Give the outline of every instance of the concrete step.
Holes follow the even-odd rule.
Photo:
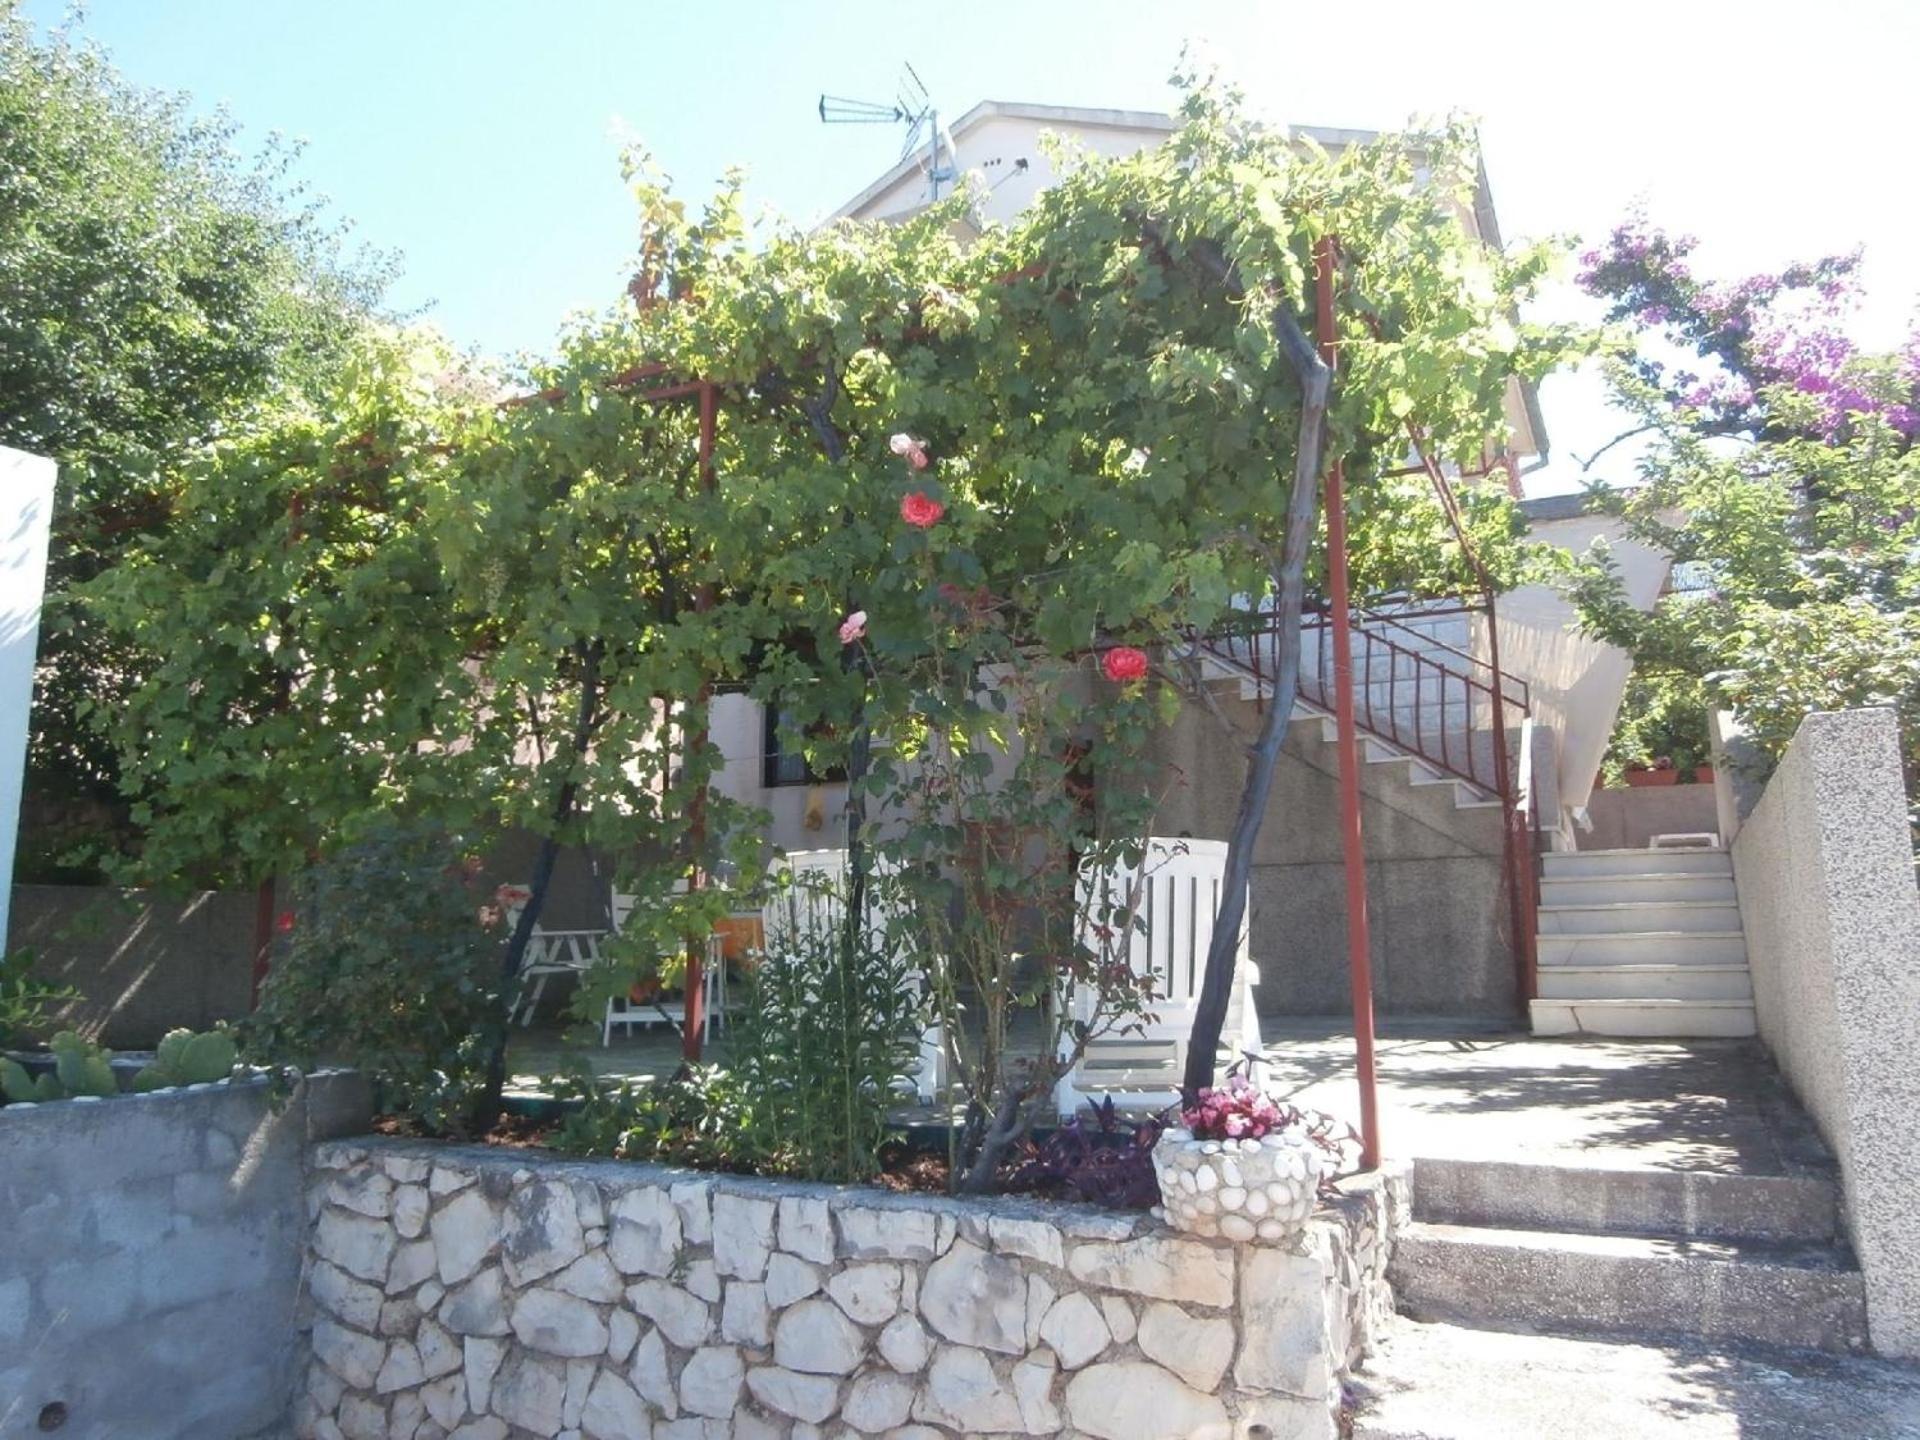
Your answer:
[[[1525,1002],[1535,1035],[1610,1035],[1672,1041],[1734,1041],[1760,1033],[1753,1017],[1753,1000],[1650,1000],[1644,997],[1627,1000],[1553,1000],[1538,998]]]
[[[1538,934],[1537,951],[1541,969],[1566,965],[1593,967],[1616,964],[1631,965],[1670,963],[1689,965],[1747,964],[1743,934],[1737,929],[1729,931],[1653,931],[1616,934]]]
[[[1529,1002],[1532,1033],[1537,1036],[1582,1035],[1653,1038],[1742,1038],[1758,1034],[1754,1006],[1750,1000],[1622,998],[1604,999],[1562,999],[1536,998]]]
[[[1665,849],[1632,848],[1566,852],[1550,852],[1543,856],[1543,873],[1546,878],[1647,873],[1732,874],[1731,857],[1725,849]]]
[[[1604,902],[1588,904],[1543,904],[1538,908],[1540,934],[1615,934],[1657,931],[1738,931],[1741,927],[1738,905],[1730,901],[1675,900],[1654,902]]]
[[[1542,999],[1577,1000],[1610,999],[1753,1000],[1750,972],[1745,964],[1697,965],[1654,963],[1589,966],[1567,965],[1542,966],[1539,972],[1539,992]]]
[[[1838,1238],[1840,1194],[1832,1176],[1808,1171],[1777,1175],[1643,1168],[1614,1168],[1425,1157],[1415,1160],[1412,1194],[1414,1219],[1451,1225],[1817,1244],[1830,1244]]]
[[[1544,875],[1540,883],[1540,903],[1558,905],[1586,905],[1606,903],[1655,903],[1673,901],[1704,901],[1737,902],[1732,874],[1678,873],[1651,870],[1639,873],[1614,873],[1594,875]]]
[[[1400,1235],[1388,1270],[1402,1313],[1410,1318],[1510,1331],[1687,1336],[1842,1352],[1864,1351],[1867,1337],[1863,1281],[1847,1255],[1836,1247],[1460,1226],[1416,1220]]]
[[[1920,1367],[1860,1357],[1699,1342],[1672,1344],[1512,1334],[1400,1320],[1386,1326],[1380,1345],[1355,1380],[1354,1440],[1669,1440],[1911,1440],[1920,1435]]]

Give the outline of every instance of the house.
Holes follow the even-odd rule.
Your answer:
[[[1538,848],[1571,850],[1630,669],[1625,655],[1575,632],[1568,603],[1543,586],[1500,596],[1492,614],[1477,606],[1426,603],[1364,620],[1354,640],[1367,764],[1362,785],[1378,1003],[1386,1013],[1510,1021],[1521,1005],[1514,912],[1507,903],[1508,821],[1520,769],[1526,770]],[[1306,636],[1302,705],[1292,727],[1253,878],[1252,943],[1263,1014],[1337,1015],[1348,1005],[1337,781],[1331,719],[1331,654],[1313,628]],[[838,209],[834,218],[901,220],[963,184],[976,196],[973,225],[1006,222],[1058,177],[1052,134],[1099,155],[1122,155],[1162,143],[1176,123],[1164,114],[985,101],[968,111],[925,152],[907,155]],[[725,758],[717,786],[732,798],[770,814],[769,840],[790,851],[837,844],[847,786],[780,747],[778,715],[742,695],[717,697],[709,731]],[[1160,757],[1175,780],[1157,829],[1166,834],[1224,839],[1239,798],[1237,767],[1208,763],[1221,744],[1217,721],[1193,706],[1161,741]],[[1613,521],[1586,514],[1577,497],[1524,502],[1536,535],[1575,550],[1608,533],[1636,600],[1651,604],[1665,582],[1667,557],[1623,541]],[[1528,459],[1544,459],[1547,440],[1534,394],[1514,381],[1507,402],[1513,464],[1479,482],[1514,484]],[[1238,686],[1248,724],[1265,695],[1257,656],[1218,654],[1215,678]],[[1460,222],[1493,245],[1501,240],[1485,172]],[[1491,695],[1502,686],[1509,696],[1506,786],[1495,755]],[[1330,151],[1370,138],[1362,131],[1302,130]]]

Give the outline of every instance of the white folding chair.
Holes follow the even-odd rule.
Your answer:
[[[837,933],[844,923],[849,883],[847,849],[820,849],[790,852],[774,863],[775,875],[784,870],[794,877],[791,885],[774,884],[761,914],[766,948],[775,951],[792,938],[829,931]],[[944,1052],[942,1028],[937,1021],[929,1023],[922,1032],[914,1073],[909,1078],[916,1095],[925,1103],[932,1103],[943,1089]],[[870,939],[883,941],[893,917],[878,894],[869,891],[867,928]],[[924,977],[915,975],[914,983],[924,994]]]
[[[509,1025],[517,1015],[523,1028],[530,1026],[549,980],[555,975],[583,973],[600,961],[599,943],[604,931],[589,929],[550,929],[536,923],[516,977],[521,987],[509,1016]],[[509,936],[517,925],[525,906],[522,902],[507,904],[507,924]],[[524,893],[528,886],[514,887]]]
[[[1157,1109],[1177,1102],[1224,883],[1227,842],[1150,836],[1141,868],[1118,865],[1099,871],[1084,864],[1076,886],[1084,931],[1081,943],[1098,955],[1124,954],[1133,974],[1153,980],[1144,1018],[1123,1022],[1088,1042],[1054,1087],[1055,1107],[1062,1117],[1075,1113],[1091,1094],[1113,1094],[1117,1103]],[[1242,1054],[1260,1055],[1262,1046],[1252,989],[1259,976],[1249,957],[1247,918],[1243,912],[1232,995],[1224,1038]],[[1098,996],[1085,987],[1070,987],[1061,999],[1074,1019],[1085,1024],[1097,1023]],[[1064,1034],[1059,1045],[1062,1062],[1072,1057],[1076,1042]],[[1136,922],[1130,926],[1113,912],[1130,913]]]

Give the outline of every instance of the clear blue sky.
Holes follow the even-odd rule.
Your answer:
[[[692,7],[628,0],[91,0],[83,27],[133,80],[226,106],[255,140],[276,129],[308,142],[301,174],[372,242],[404,253],[399,306],[431,305],[430,318],[457,341],[500,354],[547,347],[568,311],[611,302],[626,275],[634,225],[614,164],[617,125],[643,137],[691,198],[732,162],[748,166],[751,193],[800,220],[830,212],[898,155],[891,130],[821,127],[813,110],[820,90],[886,99],[906,58],[951,114],[983,98],[1128,108],[1169,108],[1167,79],[1184,39],[1199,39],[1277,120],[1379,128],[1459,108],[1480,115],[1496,201],[1508,236],[1601,232],[1637,200],[1659,221],[1703,237],[1699,269],[1749,270],[1864,243],[1873,301],[1857,327],[1867,343],[1891,344],[1907,331],[1920,282],[1912,151],[1920,2],[1623,0],[1611,4],[1521,3],[1061,0],[888,4],[873,0],[746,0]],[[1570,453],[1586,454],[1613,430],[1591,380],[1571,377],[1546,387],[1547,422],[1559,461],[1535,489],[1573,485]],[[26,0],[25,12],[45,24],[60,19],[66,0]]]

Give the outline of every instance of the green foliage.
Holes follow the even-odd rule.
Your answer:
[[[1703,686],[1693,677],[1673,672],[1637,671],[1629,681],[1601,771],[1604,784],[1623,785],[1626,770],[1668,768],[1679,772],[1681,783],[1691,782],[1698,767],[1713,763],[1707,721],[1708,701]]]
[[[31,1037],[48,1023],[53,1011],[79,997],[79,992],[71,987],[56,986],[32,974],[34,951],[22,948],[0,955],[0,1047],[12,1045]]]
[[[436,1131],[458,1128],[491,1039],[506,1022],[492,973],[499,939],[482,924],[482,906],[458,838],[433,825],[377,817],[329,855],[295,877],[289,931],[262,989],[259,1008],[240,1026],[243,1047],[251,1059],[306,1068],[325,1063],[352,1065],[376,1080],[384,1104]],[[199,1060],[200,1037],[185,1048],[181,1063]]]
[[[1764,756],[1776,761],[1809,711],[1888,705],[1901,716],[1910,795],[1920,780],[1920,605],[1920,454],[1882,419],[1861,414],[1845,434],[1828,440],[1787,428],[1731,440],[1695,432],[1686,412],[1671,415],[1659,393],[1622,378],[1619,389],[1660,430],[1661,442],[1642,462],[1642,485],[1632,492],[1599,492],[1595,504],[1623,518],[1629,536],[1661,548],[1703,572],[1704,586],[1670,593],[1647,613],[1627,601],[1617,568],[1602,545],[1568,587],[1588,631],[1630,650],[1640,673],[1663,694],[1698,694],[1703,704],[1735,712]],[[1775,409],[1789,414],[1800,401],[1777,395]]]
[[[577,1154],[597,1155],[758,1174],[779,1141],[765,1124],[743,1081],[732,1070],[711,1064],[686,1066],[676,1075],[659,1083],[600,1082],[583,1062],[549,1082],[557,1099],[578,1102],[550,1137],[554,1148]]]
[[[908,959],[865,934],[848,949],[842,929],[826,928],[791,935],[761,958],[746,981],[746,1002],[727,1030],[725,1067],[698,1067],[659,1085],[602,1084],[583,1065],[559,1079],[556,1093],[581,1102],[562,1123],[553,1141],[560,1149],[847,1183],[870,1179],[880,1170],[879,1149],[890,1133],[887,1118],[914,1066],[929,1005]]]
[[[133,843],[117,791],[115,755],[85,719],[112,706],[137,680],[148,658],[71,604],[71,588],[111,568],[132,542],[171,523],[161,470],[182,451],[238,426],[280,397],[322,385],[393,272],[387,259],[345,254],[344,234],[288,176],[298,151],[276,143],[251,160],[236,153],[230,120],[194,118],[186,98],[139,90],[63,29],[36,38],[32,21],[8,4],[0,11],[0,443],[54,457],[61,467],[30,755],[26,871],[51,878],[82,876],[63,856],[86,842]]]
[[[77,1032],[64,1031],[54,1036],[49,1046],[53,1057],[52,1068],[33,1076],[16,1060],[0,1058],[0,1094],[10,1101],[35,1103],[79,1097],[107,1098],[119,1093],[118,1081],[111,1063],[112,1052],[84,1040]]]
[[[695,213],[637,152],[627,164],[643,227],[633,305],[578,326],[520,404],[447,383],[454,359],[423,335],[364,335],[323,401],[290,401],[179,459],[164,482],[172,511],[193,520],[152,536],[88,592],[103,620],[154,662],[102,723],[114,737],[146,835],[144,875],[259,877],[330,857],[370,810],[429,815],[476,846],[503,825],[614,856],[644,934],[580,992],[587,1006],[712,920],[712,892],[674,895],[673,881],[732,869],[751,892],[763,863],[757,818],[712,788],[722,756],[706,735],[708,697],[730,689],[787,711],[818,762],[850,765],[859,803],[898,825],[879,858],[895,860],[915,959],[944,1019],[982,1006],[992,1054],[954,1056],[972,1127],[1017,1125],[1048,1077],[1006,1065],[1005,1029],[1075,966],[1068,842],[1123,849],[1144,834],[1152,794],[1138,772],[1145,736],[1175,708],[1166,688],[1091,686],[1085,656],[1117,642],[1165,653],[1273,589],[1302,405],[1278,317],[1308,315],[1314,246],[1338,233],[1341,370],[1328,421],[1351,475],[1355,534],[1379,538],[1360,592],[1467,582],[1462,559],[1425,491],[1382,474],[1402,466],[1411,419],[1441,457],[1476,460],[1505,439],[1504,387],[1565,355],[1571,337],[1513,323],[1548,251],[1490,252],[1460,228],[1476,165],[1464,131],[1390,138],[1328,154],[1248,122],[1232,96],[1198,87],[1170,144],[1123,159],[1081,155],[1019,220],[959,244],[964,196],[899,225],[777,226],[749,235],[738,176]],[[1477,500],[1467,508],[1497,574],[1510,570],[1510,508]],[[647,391],[698,378],[715,384],[712,465],[702,472],[698,401]],[[1100,780],[1104,815],[1088,833],[1070,777],[1082,763]],[[867,640],[855,652],[836,637],[849,610],[868,612]],[[931,527],[912,524],[901,505],[912,497],[945,508]],[[927,461],[912,469],[891,443],[915,436]],[[943,920],[956,897],[979,902],[978,919]],[[1016,920],[1009,902],[1038,898],[1043,921]],[[1029,960],[1010,977],[1007,939]]]
[[[160,1041],[154,1061],[134,1076],[133,1089],[142,1093],[158,1089],[219,1081],[230,1077],[238,1058],[237,1041],[224,1025],[212,1031],[199,1033],[184,1029],[171,1030]]]
[[[769,949],[747,979],[745,1007],[727,1031],[729,1067],[745,1093],[754,1099],[763,1169],[806,1178],[846,1182],[869,1179],[879,1170],[878,1151],[889,1133],[887,1114],[899,1102],[902,1082],[912,1075],[929,1007],[910,956],[862,932],[848,945],[845,931],[823,929],[791,935]]]

